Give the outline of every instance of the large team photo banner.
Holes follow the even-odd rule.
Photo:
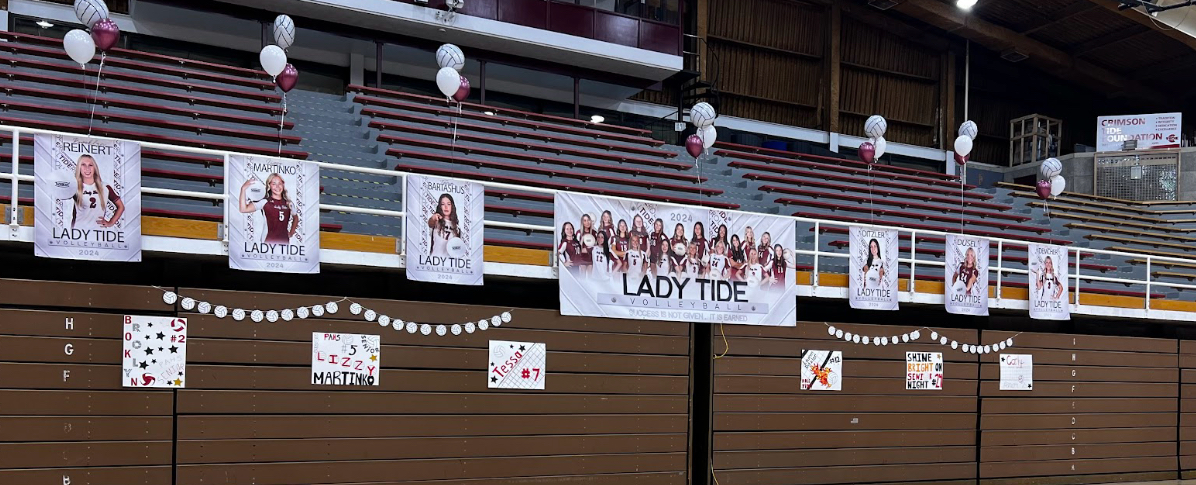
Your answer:
[[[483,239],[484,187],[480,184],[457,180],[408,174],[405,190],[405,221],[406,273],[409,280],[467,285],[483,285]]]
[[[849,300],[851,308],[877,310],[898,310],[898,230],[893,230],[868,228],[852,226],[849,230]]]
[[[560,192],[555,196],[555,237],[562,314],[567,315],[694,322],[790,326],[796,325],[796,283],[794,267],[795,224],[790,219],[722,210],[651,203]]]
[[[1068,253],[1065,247],[1056,245],[1038,244],[1028,244],[1029,260],[1029,311],[1031,318],[1046,320],[1070,320],[1070,309],[1068,299]]]
[[[141,147],[138,143],[115,140],[55,135],[36,135],[34,146],[35,200],[34,240],[36,256],[81,260],[141,262]]]
[[[945,275],[945,306],[948,313],[967,315],[988,316],[988,268],[990,245],[989,241],[985,239],[952,234],[946,236]]]
[[[317,165],[298,160],[242,155],[231,155],[226,170],[225,182],[228,192],[228,208],[229,264],[232,269],[290,273],[319,273],[319,170]]]

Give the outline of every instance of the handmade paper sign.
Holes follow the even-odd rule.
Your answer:
[[[942,353],[934,352],[906,352],[906,359],[907,365],[906,390],[943,390],[943,373],[944,367]]]
[[[1026,354],[1000,354],[1000,379],[999,390],[1016,390],[1029,391],[1033,390],[1033,370],[1032,355]]]
[[[841,351],[807,350],[802,357],[801,370],[801,390],[828,391],[841,391],[842,371],[843,360]]]
[[[187,318],[141,316],[125,315],[124,319],[123,346],[123,387],[160,388],[184,388],[186,379]]]
[[[490,354],[490,371],[488,375],[488,388],[507,389],[530,389],[541,390],[545,389],[546,365],[546,347],[544,343],[534,343],[491,340],[489,344]]]
[[[312,385],[347,386],[379,386],[380,352],[380,337],[376,335],[369,335],[313,332],[312,341]]]

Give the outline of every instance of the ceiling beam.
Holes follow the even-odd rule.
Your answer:
[[[1141,35],[1154,32],[1155,30],[1134,24],[1111,33],[1105,34],[1091,40],[1077,44],[1069,49],[1068,53],[1073,56],[1080,56],[1103,47],[1125,41]]]
[[[1116,13],[1141,25],[1148,27],[1161,33],[1172,39],[1180,42],[1186,45],[1190,48],[1196,50],[1196,37],[1190,36],[1183,32],[1162,24],[1156,25],[1153,19],[1141,12],[1133,9],[1118,10],[1119,0],[1088,0],[1089,2]],[[1163,25],[1163,29],[1158,26]]]
[[[1196,50],[1177,58],[1169,58],[1137,69],[1133,77],[1137,81],[1155,80],[1185,70],[1196,67]]]
[[[1021,35],[1029,35],[1042,30],[1059,25],[1079,15],[1090,11],[1099,8],[1098,6],[1087,2],[1076,2],[1058,11],[1051,14],[1051,18],[1045,19],[1043,22],[1036,26],[1020,32]]]
[[[1127,96],[1163,103],[1167,97],[1120,74],[1075,57],[1065,52],[1020,34],[1012,30],[986,21],[939,0],[907,0],[892,8],[899,12],[978,43],[991,50],[999,52],[1012,48],[1029,56],[1028,62],[1045,71],[1059,77],[1106,92],[1110,97]]]

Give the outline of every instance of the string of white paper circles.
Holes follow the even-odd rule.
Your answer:
[[[186,297],[181,298],[176,292],[158,288],[164,292],[162,299],[165,304],[172,305],[178,302],[182,309],[188,311],[194,310],[201,314],[210,314],[222,319],[230,316],[237,321],[242,321],[247,318],[256,323],[265,320],[272,323],[279,319],[290,321],[294,318],[305,319],[311,316],[320,317],[326,314],[335,314],[340,311],[339,302],[349,302],[349,312],[369,322],[376,322],[381,327],[390,327],[397,331],[406,331],[410,334],[419,333],[426,336],[434,333],[439,336],[469,334],[479,331],[484,331],[491,327],[498,327],[512,321],[512,314],[508,311],[474,322],[447,325],[410,322],[377,312],[345,298],[319,305],[303,306],[293,309],[269,310],[232,308]]]
[[[905,343],[919,340],[922,336],[921,331],[925,330],[930,332],[930,341],[962,352],[980,355],[1004,350],[1013,346],[1015,337],[1020,336],[1020,332],[1011,337],[996,343],[983,345],[975,344],[962,344],[926,327],[906,333],[890,336],[867,336],[842,330],[825,322],[829,335],[847,342],[866,345],[885,346],[890,344]]]

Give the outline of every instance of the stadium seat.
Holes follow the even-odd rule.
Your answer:
[[[824,172],[850,174],[860,177],[872,177],[957,188],[961,186],[957,181],[944,180],[940,178],[870,169],[866,166],[862,168],[796,159],[744,153],[737,153],[724,150],[717,150],[715,155],[733,158],[740,158],[771,165],[793,168],[806,169],[820,173]],[[973,185],[963,185],[963,188],[969,190],[977,187]]]
[[[1022,222],[1029,220],[1033,217],[1003,212],[968,209],[959,209],[956,205],[923,203],[903,200],[898,200],[894,198],[885,198],[882,202],[886,205],[894,205],[905,208],[914,208],[928,211],[963,214],[971,217],[1004,219]],[[873,201],[866,197],[853,195],[845,192],[827,192],[796,189],[791,189],[785,193],[817,199],[824,198],[843,200],[860,204],[867,204]],[[796,205],[805,204],[807,200],[791,198],[777,198],[775,202],[786,205]]]
[[[729,167],[764,172],[770,172],[777,175],[754,173],[744,174],[744,178],[759,180],[766,180],[772,182],[801,184],[792,177],[808,177],[820,180],[832,180],[846,183],[863,184],[907,190],[915,192],[920,191],[959,197],[962,192],[963,197],[985,200],[992,199],[993,195],[972,191],[961,191],[957,188],[953,190],[942,187],[922,185],[885,180],[867,180],[866,178],[822,172],[816,173],[800,171],[772,166],[739,161],[733,161],[728,164]],[[778,175],[786,175],[791,177],[782,177]]]
[[[775,157],[801,159],[836,164],[848,167],[868,168],[868,164],[860,161],[837,157],[831,157],[771,149],[720,141],[715,143],[715,147],[729,153],[737,153],[760,154]],[[882,171],[940,179],[958,183],[958,177],[944,173],[883,164],[872,164],[872,170]]]

